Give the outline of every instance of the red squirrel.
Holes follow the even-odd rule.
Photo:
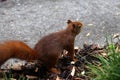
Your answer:
[[[31,61],[37,59],[38,55],[37,57],[37,53],[26,44],[24,42],[15,40],[10,40],[12,41],[5,41],[1,43],[0,44],[0,66],[7,60],[11,58],[17,58],[22,59],[27,61]]]
[[[73,22],[70,20],[68,20],[67,23],[68,24],[67,28],[61,31],[56,32],[54,33],[48,34],[50,35],[45,36],[38,41],[39,42],[35,45],[34,49],[39,55],[39,59],[42,63],[44,66],[48,68],[48,70],[52,69],[54,70],[53,68],[56,64],[59,58],[60,57],[63,50],[67,50],[68,51],[68,55],[70,56],[72,60],[75,60],[74,55],[74,43],[76,35],[78,35],[80,33],[81,29],[83,26],[84,25],[80,22],[79,21]]]
[[[0,65],[1,65],[7,60],[11,58],[17,58],[22,59],[28,61],[35,60],[39,60],[41,65],[44,65],[47,69],[53,71],[53,73],[55,69],[53,68],[56,64],[63,51],[63,50],[67,50],[68,51],[68,55],[70,56],[72,60],[76,60],[74,58],[74,43],[76,35],[78,35],[80,32],[83,25],[81,22],[75,21],[77,22],[73,22],[70,20],[68,20],[67,24],[68,24],[67,28],[61,31],[60,31],[53,33],[50,34],[42,38],[38,42],[35,46],[34,49],[30,48],[28,45],[21,41],[14,41],[16,40],[8,41],[3,42],[5,43],[0,43]]]

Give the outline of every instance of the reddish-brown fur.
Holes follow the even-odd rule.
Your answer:
[[[31,61],[37,59],[37,57],[38,57],[36,52],[27,45],[21,41],[18,41],[12,40],[10,41],[6,41],[2,43],[0,43],[0,65],[1,65],[7,60],[11,58],[17,58],[22,59],[27,61]]]
[[[39,60],[40,62],[40,64],[42,64],[46,67],[51,70],[55,70],[53,71],[57,70],[53,68],[57,62],[63,51],[63,50],[67,50],[68,51],[68,55],[70,56],[73,61],[74,59],[74,43],[76,35],[78,35],[80,33],[82,26],[83,26],[81,22],[75,21],[77,22],[73,22],[70,20],[67,21],[68,25],[66,29],[61,31],[50,34],[42,38],[36,45],[34,49],[34,50],[29,47],[29,46],[24,43],[20,41],[5,41],[5,42],[0,44],[0,65],[4,63],[7,60],[11,58],[17,58],[22,59],[28,61],[35,60]]]
[[[67,21],[68,25],[66,29],[61,31],[50,34],[46,36],[41,39],[40,40],[36,45],[34,49],[37,53],[38,51],[39,57],[39,59],[44,65],[45,66],[49,69],[52,69],[54,67],[58,60],[63,50],[67,50],[68,51],[68,55],[70,56],[73,61],[74,59],[74,43],[76,35],[78,35],[80,32],[83,25],[81,22],[75,21],[77,22],[73,22],[70,20]]]

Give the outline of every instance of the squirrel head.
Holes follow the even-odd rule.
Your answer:
[[[77,21],[73,22],[70,20],[67,21],[68,26],[67,29],[72,32],[72,33],[76,35],[80,33],[83,26],[83,24],[81,22]]]

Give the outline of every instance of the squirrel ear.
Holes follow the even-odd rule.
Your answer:
[[[72,22],[73,21],[69,20],[68,19],[67,24],[72,23]]]

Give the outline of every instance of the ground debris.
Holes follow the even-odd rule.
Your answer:
[[[88,77],[87,73],[89,70],[89,69],[86,64],[89,63],[99,63],[100,61],[96,56],[97,54],[101,55],[101,53],[105,53],[103,48],[96,44],[84,44],[82,49],[78,47],[75,48],[75,52],[76,52],[75,56],[77,60],[76,62],[70,60],[70,57],[66,55],[67,53],[67,51],[65,51],[63,52],[63,56],[59,59],[58,64],[54,67],[60,71],[60,74],[56,74],[51,72],[44,67],[43,68],[40,64],[39,66],[39,61],[32,62],[28,62],[24,65],[20,66],[22,65],[15,65],[15,67],[13,67],[9,70],[5,72],[8,73],[6,74],[11,73],[15,76],[12,77],[18,80],[20,75],[26,79],[35,80],[42,80],[40,79],[47,80],[90,80],[89,75]],[[3,71],[5,70],[1,71],[0,70],[0,75]],[[18,70],[16,67],[16,66],[19,68]],[[0,77],[4,77],[2,76],[0,76]]]

